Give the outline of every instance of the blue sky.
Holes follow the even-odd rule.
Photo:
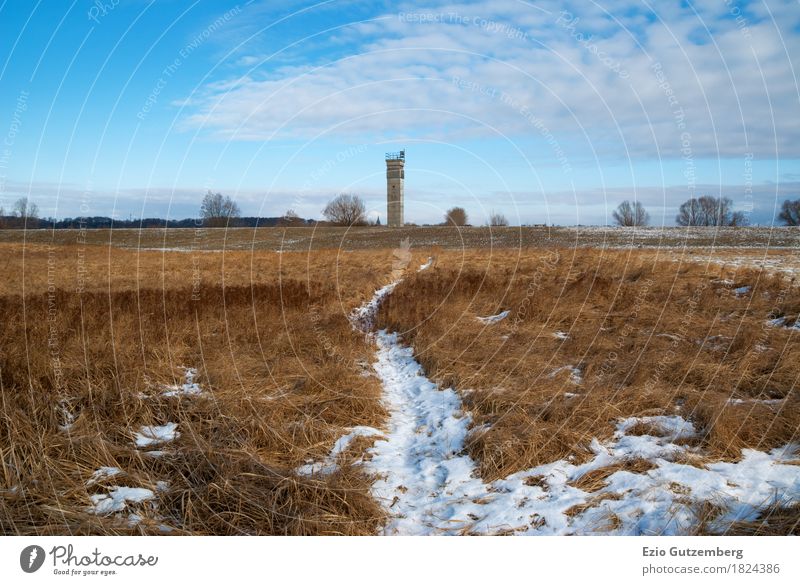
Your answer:
[[[406,219],[413,222],[439,222],[446,208],[462,204],[477,225],[493,210],[502,212],[514,223],[605,224],[619,200],[640,198],[657,224],[672,225],[677,205],[694,194],[729,195],[754,223],[769,224],[783,199],[800,197],[800,107],[796,58],[800,53],[800,6],[796,1],[740,2],[733,0],[676,1],[524,2],[513,0],[415,3],[379,2],[203,2],[126,0],[37,2],[0,0],[0,204],[8,210],[19,196],[30,196],[46,216],[99,215],[193,217],[207,188],[234,196],[245,215],[278,216],[291,207],[304,217],[319,217],[325,202],[340,191],[359,193],[385,221],[384,152],[406,148]]]

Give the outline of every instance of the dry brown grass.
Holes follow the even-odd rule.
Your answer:
[[[222,254],[140,253],[94,247],[4,247],[5,279],[0,286],[0,394],[2,398],[0,429],[0,534],[103,534],[158,533],[162,523],[188,534],[373,534],[383,519],[383,512],[369,495],[370,480],[344,458],[337,473],[311,478],[296,475],[293,469],[310,459],[323,459],[336,439],[352,425],[381,426],[384,417],[377,378],[363,375],[372,358],[370,346],[351,327],[346,315],[385,281],[392,268],[390,250],[347,254],[334,251],[312,255],[237,252]],[[166,480],[170,488],[157,493],[156,504],[132,507],[146,519],[131,528],[124,517],[88,514],[89,496],[116,485],[151,488]],[[134,434],[142,425],[159,425],[175,421],[181,436],[164,447],[166,454],[156,459],[134,446]],[[182,366],[197,368],[203,396],[162,397],[160,386],[182,382]],[[90,487],[85,483],[100,466],[118,466],[126,473]],[[77,418],[69,431],[62,430],[66,409]]]
[[[800,534],[800,505],[795,504],[790,506],[775,505],[768,508],[755,520],[735,522],[725,533],[729,535],[746,536],[783,536]]]
[[[656,467],[652,462],[642,458],[630,458],[614,464],[591,470],[583,474],[576,480],[568,484],[585,492],[596,492],[608,486],[607,480],[610,476],[619,471],[626,471],[632,473],[642,474]]]
[[[619,418],[679,414],[692,421],[701,434],[695,441],[711,458],[738,459],[744,447],[767,450],[798,439],[800,412],[797,386],[800,357],[799,330],[765,325],[769,318],[783,315],[793,321],[800,313],[800,288],[788,276],[765,271],[681,262],[647,251],[561,250],[541,250],[441,253],[436,268],[413,275],[396,288],[381,310],[380,325],[402,333],[431,378],[460,390],[478,428],[467,445],[487,481],[568,456],[577,462],[588,459],[590,439],[610,440]],[[475,319],[505,310],[511,311],[509,317],[490,326]],[[660,434],[658,430],[641,427],[632,432]],[[735,288],[751,285],[749,292],[736,295]],[[781,399],[779,403],[756,402],[763,399]]]
[[[369,494],[370,479],[349,463],[370,444],[366,439],[354,441],[334,475],[305,478],[292,471],[300,464],[325,457],[335,439],[353,425],[382,426],[379,381],[365,374],[373,357],[369,345],[350,326],[346,315],[386,281],[393,268],[392,249],[350,252],[336,248],[279,254],[269,251],[169,252],[41,243],[32,245],[0,244],[0,266],[8,277],[0,282],[0,395],[2,399],[0,430],[0,532],[6,534],[100,534],[157,533],[162,522],[188,534],[372,534],[384,516]],[[799,289],[784,276],[669,260],[653,251],[545,250],[435,250],[435,267],[407,277],[382,307],[380,325],[402,332],[431,377],[460,391],[479,431],[467,445],[487,480],[558,459],[588,460],[591,438],[610,439],[621,417],[679,413],[697,425],[704,458],[737,459],[745,446],[764,450],[796,440],[800,419],[797,391],[798,331],[763,326],[768,317],[800,315]],[[146,519],[134,529],[122,518],[88,514],[89,496],[115,484],[152,488],[166,480],[170,489],[157,493],[156,507],[135,508]],[[139,426],[176,422],[181,435],[160,459],[146,456],[132,443]],[[181,382],[181,365],[198,368],[203,397],[159,397],[159,386]],[[85,482],[99,466],[119,466],[126,473],[92,487]],[[510,310],[509,318],[488,327],[474,318]],[[589,490],[603,488],[606,470],[585,479]],[[663,429],[641,423],[628,434],[663,434]],[[78,418],[69,432],[61,431],[64,407]],[[793,509],[773,511],[782,525],[791,526]],[[410,267],[418,266],[429,254],[415,249]],[[741,296],[732,291],[744,283],[754,288]],[[772,529],[741,526],[742,532]]]

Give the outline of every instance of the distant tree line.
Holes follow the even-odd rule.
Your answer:
[[[60,219],[48,218],[30,218],[23,220],[14,216],[0,216],[0,229],[85,229],[160,228],[179,228],[220,227],[217,222],[209,222],[203,219],[191,218],[171,220],[160,218],[114,219],[106,216],[77,217]],[[284,227],[283,217],[254,217],[234,217],[226,227]],[[316,225],[316,221],[299,218],[292,226],[297,227],[304,227]]]
[[[325,225],[348,226],[380,225],[380,220],[368,220],[364,201],[355,194],[343,193],[331,200],[322,211],[326,222],[301,218],[290,208],[282,217],[242,217],[239,205],[228,196],[208,191],[201,202],[200,217],[172,220],[159,218],[115,219],[105,216],[76,217],[57,220],[53,218],[40,218],[38,207],[25,196],[15,202],[9,215],[0,205],[0,228],[96,229],[121,228],[271,227],[303,227]],[[678,226],[743,226],[749,224],[746,215],[740,211],[734,211],[732,199],[725,197],[702,196],[690,199],[681,204],[675,221]],[[650,216],[641,202],[624,200],[612,213],[613,222],[618,226],[633,227],[649,225]],[[800,199],[787,200],[783,202],[776,219],[787,226],[800,226]],[[467,212],[461,207],[453,207],[446,212],[442,226],[469,226]],[[504,215],[493,211],[487,223],[491,226],[508,226],[508,221]]]
[[[702,196],[698,198],[692,198],[682,203],[675,219],[676,225],[685,227],[698,226],[704,227],[723,226],[733,227],[749,225],[747,217],[742,211],[733,211],[733,202],[730,198],[724,197]],[[649,215],[640,201],[631,202],[627,200],[621,203],[611,214],[615,225],[627,227],[646,226],[649,222]],[[786,226],[800,226],[800,199],[784,201],[776,220]]]
[[[201,205],[200,218],[172,219],[155,218],[115,219],[105,216],[92,216],[70,217],[58,220],[54,218],[40,218],[37,205],[24,197],[16,201],[10,215],[6,215],[4,208],[0,206],[0,229],[99,229],[122,228],[185,228],[208,227],[264,227],[287,226],[303,227],[316,225],[318,222],[301,218],[292,212],[293,216],[287,225],[286,217],[242,217],[238,205],[229,197],[208,191]]]

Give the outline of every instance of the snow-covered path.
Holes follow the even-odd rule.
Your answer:
[[[697,503],[712,502],[723,511],[712,521],[712,529],[722,532],[735,520],[756,520],[760,510],[775,504],[800,501],[800,446],[793,444],[767,453],[746,449],[739,463],[713,463],[702,467],[684,463],[699,451],[678,441],[697,434],[692,424],[678,416],[659,416],[618,420],[614,438],[605,444],[592,440],[593,459],[578,465],[564,459],[529,469],[487,484],[478,476],[476,464],[464,450],[471,420],[465,412],[459,395],[452,389],[442,389],[426,377],[411,348],[404,346],[397,334],[382,330],[372,334],[377,344],[377,361],[373,367],[383,386],[385,403],[390,416],[386,430],[356,427],[338,440],[326,462],[305,465],[299,473],[329,473],[336,469],[336,460],[354,436],[377,436],[362,464],[376,478],[371,493],[384,507],[389,518],[383,534],[652,534],[687,534],[697,526]],[[393,283],[378,290],[370,301],[353,313],[354,326],[369,332],[381,303],[398,283]],[[640,421],[652,429],[653,435],[627,435]],[[600,477],[586,482],[589,473]]]
[[[390,516],[384,534],[577,534],[600,533],[637,534],[688,534],[698,522],[692,504],[709,500],[728,509],[714,522],[721,532],[733,521],[755,519],[759,509],[780,501],[787,503],[800,499],[800,470],[797,445],[765,453],[746,449],[739,463],[714,463],[703,468],[675,461],[692,450],[675,442],[696,434],[692,424],[677,416],[622,419],[618,424],[614,440],[604,445],[595,440],[591,446],[595,457],[580,466],[561,460],[514,474],[489,484],[479,478],[475,463],[464,451],[470,419],[454,389],[440,389],[425,376],[411,349],[402,345],[396,334],[378,331],[376,372],[383,384],[390,419],[387,431],[374,443],[367,466],[378,478],[373,485],[373,496],[383,504]],[[595,491],[580,490],[581,478],[600,469],[607,485]],[[640,422],[659,430],[658,436],[625,434]],[[646,462],[643,472],[631,472],[633,462]]]
[[[373,494],[390,512],[393,518],[386,528],[387,533],[422,534],[434,532],[458,532],[473,523],[470,518],[461,518],[470,493],[480,487],[480,481],[475,478],[475,463],[462,453],[470,419],[462,412],[460,399],[452,389],[439,390],[424,374],[411,349],[400,344],[397,335],[381,331],[377,333],[378,360],[374,367],[383,384],[386,404],[391,414],[388,431],[383,439],[377,440],[372,450],[370,466],[380,476],[373,486]]]

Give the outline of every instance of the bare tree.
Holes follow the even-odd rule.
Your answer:
[[[789,226],[800,226],[800,199],[792,201],[786,200],[783,202],[781,210],[778,215],[778,219],[784,222],[784,225]]]
[[[489,226],[508,226],[509,223],[506,217],[501,213],[495,212],[493,211],[489,218]]]
[[[738,211],[732,213],[729,225],[733,227],[744,226],[748,225],[749,221],[747,217],[744,212]]]
[[[695,226],[702,225],[700,222],[700,204],[696,198],[693,198],[681,204],[678,214],[676,217],[676,223],[680,226]]]
[[[725,197],[716,198],[711,196],[702,196],[698,198],[693,198],[684,202],[680,207],[676,219],[676,223],[681,226],[739,226],[748,224],[746,216],[743,212],[734,212],[732,199]]]
[[[200,213],[206,224],[210,227],[216,227],[227,226],[232,218],[239,217],[241,213],[237,204],[228,196],[224,196],[220,193],[213,193],[209,190],[202,201]]]
[[[14,215],[22,220],[33,219],[38,219],[38,206],[34,203],[29,201],[28,197],[24,197],[17,200],[14,205]]]
[[[650,219],[649,214],[645,209],[641,202],[635,201],[632,203],[625,199],[612,214],[613,219],[617,225],[629,227],[642,226],[648,225]]]
[[[454,207],[446,212],[445,217],[445,225],[462,226],[467,225],[468,219],[467,213],[463,208],[459,207]]]
[[[366,225],[366,207],[362,199],[355,194],[342,193],[328,203],[322,212],[326,219],[333,224],[347,226],[362,225]]]

